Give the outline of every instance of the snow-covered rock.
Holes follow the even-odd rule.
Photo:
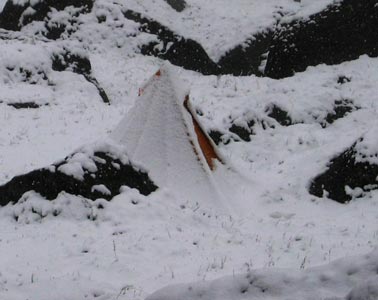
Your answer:
[[[325,196],[341,203],[346,203],[353,199],[359,198],[363,196],[368,192],[378,189],[378,153],[376,137],[377,125],[372,123],[372,128],[360,138],[349,148],[330,161],[327,170],[313,179],[309,189],[310,193],[319,197]]]
[[[41,0],[20,0],[8,0],[0,14],[0,27],[9,30],[17,31],[28,24],[35,21],[41,21],[45,22],[45,35],[49,38],[57,39],[67,29],[73,29],[72,24],[77,23],[77,15],[83,12],[89,12],[93,6],[93,0],[65,0],[61,1]],[[71,28],[67,28],[68,22],[71,22]],[[59,16],[60,16],[59,20],[50,16]]]
[[[322,63],[331,64],[337,64],[355,59],[364,54],[376,57],[378,54],[378,49],[377,45],[378,35],[375,29],[378,24],[378,10],[377,1],[373,0],[359,1],[361,0],[343,0],[331,5],[324,10],[307,18],[301,19],[285,25],[275,35],[269,54],[266,67],[265,74],[270,77],[275,78],[280,78],[291,76],[296,72],[304,71],[309,66],[317,65]]]
[[[97,143],[83,147],[62,161],[43,169],[33,171],[27,174],[14,177],[11,181],[0,187],[0,204],[3,206],[9,203],[16,203],[27,192],[33,191],[50,200],[56,199],[60,193],[65,192],[74,195],[94,200],[100,198],[110,199],[121,193],[123,186],[128,186],[136,189],[142,194],[147,195],[156,190],[157,186],[149,179],[148,175],[143,169],[136,167],[129,160],[124,149],[110,143],[101,143]]]

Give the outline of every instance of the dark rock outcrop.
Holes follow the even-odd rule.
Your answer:
[[[228,128],[221,131],[214,129],[208,130],[208,134],[213,141],[217,145],[222,144],[226,145],[232,141],[238,142],[242,141],[247,142],[251,142],[251,136],[255,135],[255,126],[260,126],[264,128],[266,127],[265,121],[257,121],[252,119],[246,120],[239,119],[238,121],[234,120],[230,121]]]
[[[29,6],[25,5],[20,5],[14,4],[12,0],[8,0],[5,5],[2,12],[0,14],[0,28],[3,28],[8,30],[17,31],[21,29],[20,19],[23,13],[26,9]]]
[[[53,55],[52,62],[52,69],[59,72],[69,70],[75,73],[83,75],[90,75],[92,70],[90,61],[88,57],[73,53],[68,50],[64,49],[61,53],[57,53]]]
[[[164,51],[159,53],[155,53],[154,55],[160,58],[170,61],[172,64],[180,66],[187,69],[199,72],[205,75],[219,74],[220,70],[218,66],[210,59],[205,51],[200,44],[195,41],[191,39],[178,38],[168,47]]]
[[[34,102],[10,102],[12,103],[7,103],[7,105],[13,107],[17,109],[36,109],[41,107],[42,105]],[[48,105],[49,104],[44,104],[44,105]]]
[[[210,130],[208,133],[209,136],[213,141],[216,145],[218,145],[222,143],[225,143],[223,138],[224,134],[225,133],[223,133],[218,130]]]
[[[346,99],[342,99],[344,100],[339,100],[335,101],[334,105],[334,109],[332,112],[328,113],[325,119],[322,123],[322,127],[326,127],[331,124],[335,122],[335,121],[344,117],[350,113],[359,109],[359,107],[355,105],[354,105],[353,101]]]
[[[123,185],[138,189],[141,194],[148,195],[158,188],[149,178],[147,173],[136,169],[131,164],[124,164],[119,160],[113,158],[110,154],[103,152],[97,152],[93,154],[97,171],[92,171],[86,170],[82,180],[76,178],[59,171],[59,167],[65,164],[67,160],[56,164],[49,168],[33,171],[27,174],[15,177],[9,182],[0,187],[0,205],[3,206],[9,203],[15,203],[21,198],[23,194],[29,191],[34,191],[40,194],[47,199],[52,200],[56,198],[60,192],[64,191],[74,195],[79,195],[92,200],[103,198],[109,200],[120,193],[120,189]],[[106,186],[107,192],[104,193],[101,189],[95,187],[100,185]]]
[[[58,11],[61,11],[70,6],[80,9],[78,13],[89,13],[92,9],[94,0],[42,0],[36,3],[28,1],[22,5],[15,4],[12,0],[8,0],[5,5],[3,10],[0,14],[0,27],[8,30],[17,31],[21,30],[22,27],[34,21],[43,21],[47,19],[50,12],[54,9]],[[64,24],[56,24],[52,25],[46,25],[47,32],[46,37],[53,39],[57,39],[65,30]]]
[[[272,118],[277,121],[280,125],[285,126],[289,126],[294,124],[292,120],[287,111],[283,110],[283,109],[276,105],[273,105],[269,107],[267,111],[268,115],[268,117]]]
[[[172,8],[178,12],[181,12],[185,9],[187,5],[185,1],[183,0],[165,0]]]
[[[283,25],[283,28],[275,34],[269,54],[265,71],[265,75],[278,79],[291,76],[296,72],[304,71],[309,66],[313,66],[324,63],[327,64],[337,64],[355,59],[364,54],[375,57],[378,56],[378,32],[376,29],[378,26],[378,6],[376,0],[345,0],[340,3],[332,5],[321,12],[312,16],[305,20],[298,20],[289,24]]]
[[[246,41],[242,44],[229,51],[219,60],[218,65],[221,70],[221,74],[231,74],[235,76],[245,76],[255,74],[253,75],[262,76],[264,71],[260,69],[260,67],[265,59],[270,47],[273,37],[273,31],[268,30],[268,31],[256,34],[253,38]]]
[[[6,72],[9,78],[10,77],[15,77],[19,80],[25,83],[31,84],[32,85],[45,83],[49,85],[52,85],[52,83],[49,79],[44,69],[39,66],[32,67],[25,65],[24,65],[16,67],[14,66],[6,66]]]
[[[200,44],[191,39],[186,39],[176,34],[166,27],[155,21],[142,16],[140,13],[129,10],[124,12],[124,16],[129,19],[141,24],[140,31],[156,35],[159,42],[153,42],[147,45],[142,46],[141,51],[142,55],[152,55],[168,61],[175,65],[180,66],[186,69],[196,71],[206,75],[219,74],[219,67],[209,57]]]
[[[253,125],[250,128],[248,125],[247,127],[241,126],[234,124],[232,124],[232,125],[229,129],[230,132],[236,135],[242,140],[246,142],[252,141],[251,140],[250,135],[254,133],[253,132],[251,128]]]
[[[231,74],[236,76],[249,75],[266,76],[278,79],[291,76],[296,72],[304,71],[308,66],[314,66],[322,63],[331,64],[337,64],[355,59],[364,54],[372,56],[378,56],[378,33],[375,29],[378,25],[378,7],[376,0],[345,0],[340,3],[331,5],[321,12],[311,16],[305,20],[296,20],[291,23],[281,25],[280,29],[271,28],[257,34],[240,45],[229,51],[216,63],[209,58],[202,46],[195,41],[181,37],[159,23],[131,10],[124,12],[125,17],[141,24],[140,30],[149,33],[156,35],[159,41],[142,47],[142,55],[153,55],[167,60],[176,65],[208,75]],[[263,63],[267,59],[266,66],[263,71]],[[342,83],[349,78],[341,78]]]
[[[309,190],[310,194],[320,197],[327,196],[327,197],[340,203],[347,203],[353,198],[351,194],[347,192],[346,188],[347,186],[351,189],[360,188],[364,193],[378,188],[377,175],[378,177],[378,165],[373,164],[366,162],[362,162],[356,161],[356,156],[357,152],[354,145],[330,161],[327,171],[313,179],[310,185]]]
[[[337,82],[337,83],[343,85],[341,84],[345,84],[351,82],[351,78],[344,75],[342,75],[338,77]]]
[[[110,100],[105,91],[100,85],[96,78],[92,74],[92,70],[90,60],[86,57],[78,54],[72,53],[65,49],[62,53],[58,53],[53,55],[52,60],[52,69],[59,72],[68,70],[73,72],[84,76],[86,80],[94,85],[98,91],[98,92],[104,103],[110,104]]]
[[[236,76],[256,74],[257,75],[262,75],[260,68],[262,63],[265,59],[264,55],[268,52],[273,35],[272,30],[257,34],[252,38],[243,43],[243,45],[238,46],[228,52],[216,63],[210,59],[208,55],[201,45],[192,39],[187,39],[178,35],[158,22],[143,16],[135,11],[128,10],[124,12],[124,16],[129,19],[141,24],[140,31],[156,35],[159,42],[155,42],[142,46],[141,51],[142,54],[155,56],[187,69],[199,72],[205,75],[210,75],[231,74]]]

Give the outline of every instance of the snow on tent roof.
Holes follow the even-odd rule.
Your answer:
[[[209,138],[198,122],[189,102],[189,98],[177,88],[179,84],[173,80],[169,73],[168,67],[164,67],[155,74],[140,91],[140,96],[137,100],[135,105],[120,123],[111,136],[116,142],[125,145],[130,159],[144,166],[158,186],[167,188],[186,200],[209,199],[218,201],[220,197],[214,184],[211,172],[217,165],[215,161],[220,159],[214,144]]]

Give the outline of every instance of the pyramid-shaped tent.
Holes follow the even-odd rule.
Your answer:
[[[189,96],[180,90],[170,74],[170,70],[166,67],[157,72],[140,91],[140,95],[137,99],[134,106],[116,128],[112,134],[112,138],[118,143],[126,146],[128,156],[134,163],[141,164],[148,172],[153,181],[162,188],[167,188],[186,200],[208,199],[219,200],[219,196],[212,177],[212,172],[220,161],[219,154],[214,145],[200,125],[191,107]]]

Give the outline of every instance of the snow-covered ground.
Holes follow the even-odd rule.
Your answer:
[[[199,282],[194,284],[180,285],[163,289],[146,299],[267,299],[349,299],[347,300],[378,299],[377,251],[363,256],[340,260],[323,267],[310,268],[306,270],[285,269],[273,270],[258,270],[250,272],[245,275],[230,276],[210,282]],[[349,291],[348,295],[345,291]]]
[[[241,44],[248,39],[253,38],[254,34],[265,31],[273,26],[284,16],[286,21],[291,19],[310,15],[320,11],[335,0],[321,0],[315,1],[307,0],[303,1],[283,0],[266,0],[263,2],[259,1],[235,0],[231,6],[227,0],[210,0],[206,1],[196,0],[186,0],[187,8],[182,12],[177,12],[171,9],[168,4],[163,1],[158,1],[150,0],[146,1],[136,0],[125,1],[119,0],[125,8],[134,10],[143,13],[147,16],[156,20],[186,38],[194,39],[200,43],[211,58],[216,62],[228,51]]]
[[[285,285],[285,276],[274,275],[277,267],[296,271],[279,271],[289,274],[293,289],[317,280],[325,273],[337,273],[328,277],[334,278],[353,263],[362,275],[352,282],[329,281],[338,286],[333,292],[330,284],[326,297],[345,297],[373,272],[363,273],[364,265],[377,265],[377,255],[373,253],[368,259],[362,256],[373,251],[378,246],[378,191],[372,191],[344,206],[326,198],[317,198],[306,192],[310,180],[323,171],[331,158],[349,147],[361,136],[370,136],[369,150],[375,152],[374,133],[377,128],[378,60],[364,56],[357,60],[336,66],[317,66],[293,77],[281,80],[254,77],[204,76],[170,66],[178,82],[190,89],[190,98],[205,129],[222,131],[232,142],[218,145],[225,162],[213,175],[217,190],[224,195],[228,209],[207,209],[204,197],[185,201],[172,187],[160,189],[146,198],[128,187],[110,202],[99,199],[92,201],[63,193],[50,203],[31,191],[20,202],[0,209],[0,299],[34,299],[143,299],[157,290],[168,285],[216,279],[220,277],[247,273],[263,268],[256,276],[276,280],[278,288]],[[138,90],[164,64],[157,59],[136,55],[137,46],[151,39],[150,35],[136,32],[136,23],[121,18],[121,7],[144,12],[181,33],[199,41],[214,59],[256,31],[275,22],[274,12],[280,5],[292,13],[302,14],[321,9],[332,1],[266,1],[263,6],[259,1],[236,1],[230,9],[227,1],[187,1],[190,8],[182,15],[169,10],[165,1],[152,1],[150,6],[141,1],[126,1],[116,4],[99,0],[90,14],[82,16],[81,28],[67,40],[46,42],[33,35],[39,24],[32,24],[19,33],[0,33],[12,37],[0,41],[0,185],[17,175],[45,166],[65,157],[82,145],[105,139],[111,133],[137,100]],[[81,75],[68,71],[58,72],[51,69],[50,56],[63,47],[85,52],[91,60],[93,74],[111,99],[111,106],[103,103],[95,87]],[[332,124],[325,124],[327,116],[333,109],[335,101],[352,101],[356,109]],[[228,131],[232,123],[243,126],[252,120],[256,121],[250,142],[233,141],[238,138]],[[268,115],[273,105],[285,109],[293,122],[292,126],[283,126]],[[39,109],[16,109],[7,103],[31,101],[40,104]],[[226,278],[208,287],[222,287],[224,282],[232,289],[245,279],[239,275],[235,286]],[[312,267],[327,264],[339,258],[346,258],[340,263],[323,267],[313,275]],[[106,14],[108,22],[97,24],[95,15]],[[168,289],[168,294],[184,296],[182,289]],[[228,299],[233,295],[226,292],[211,299]],[[31,80],[20,68],[33,71]],[[341,76],[349,78],[351,82],[337,83]],[[374,287],[374,281],[369,281],[365,288]]]

